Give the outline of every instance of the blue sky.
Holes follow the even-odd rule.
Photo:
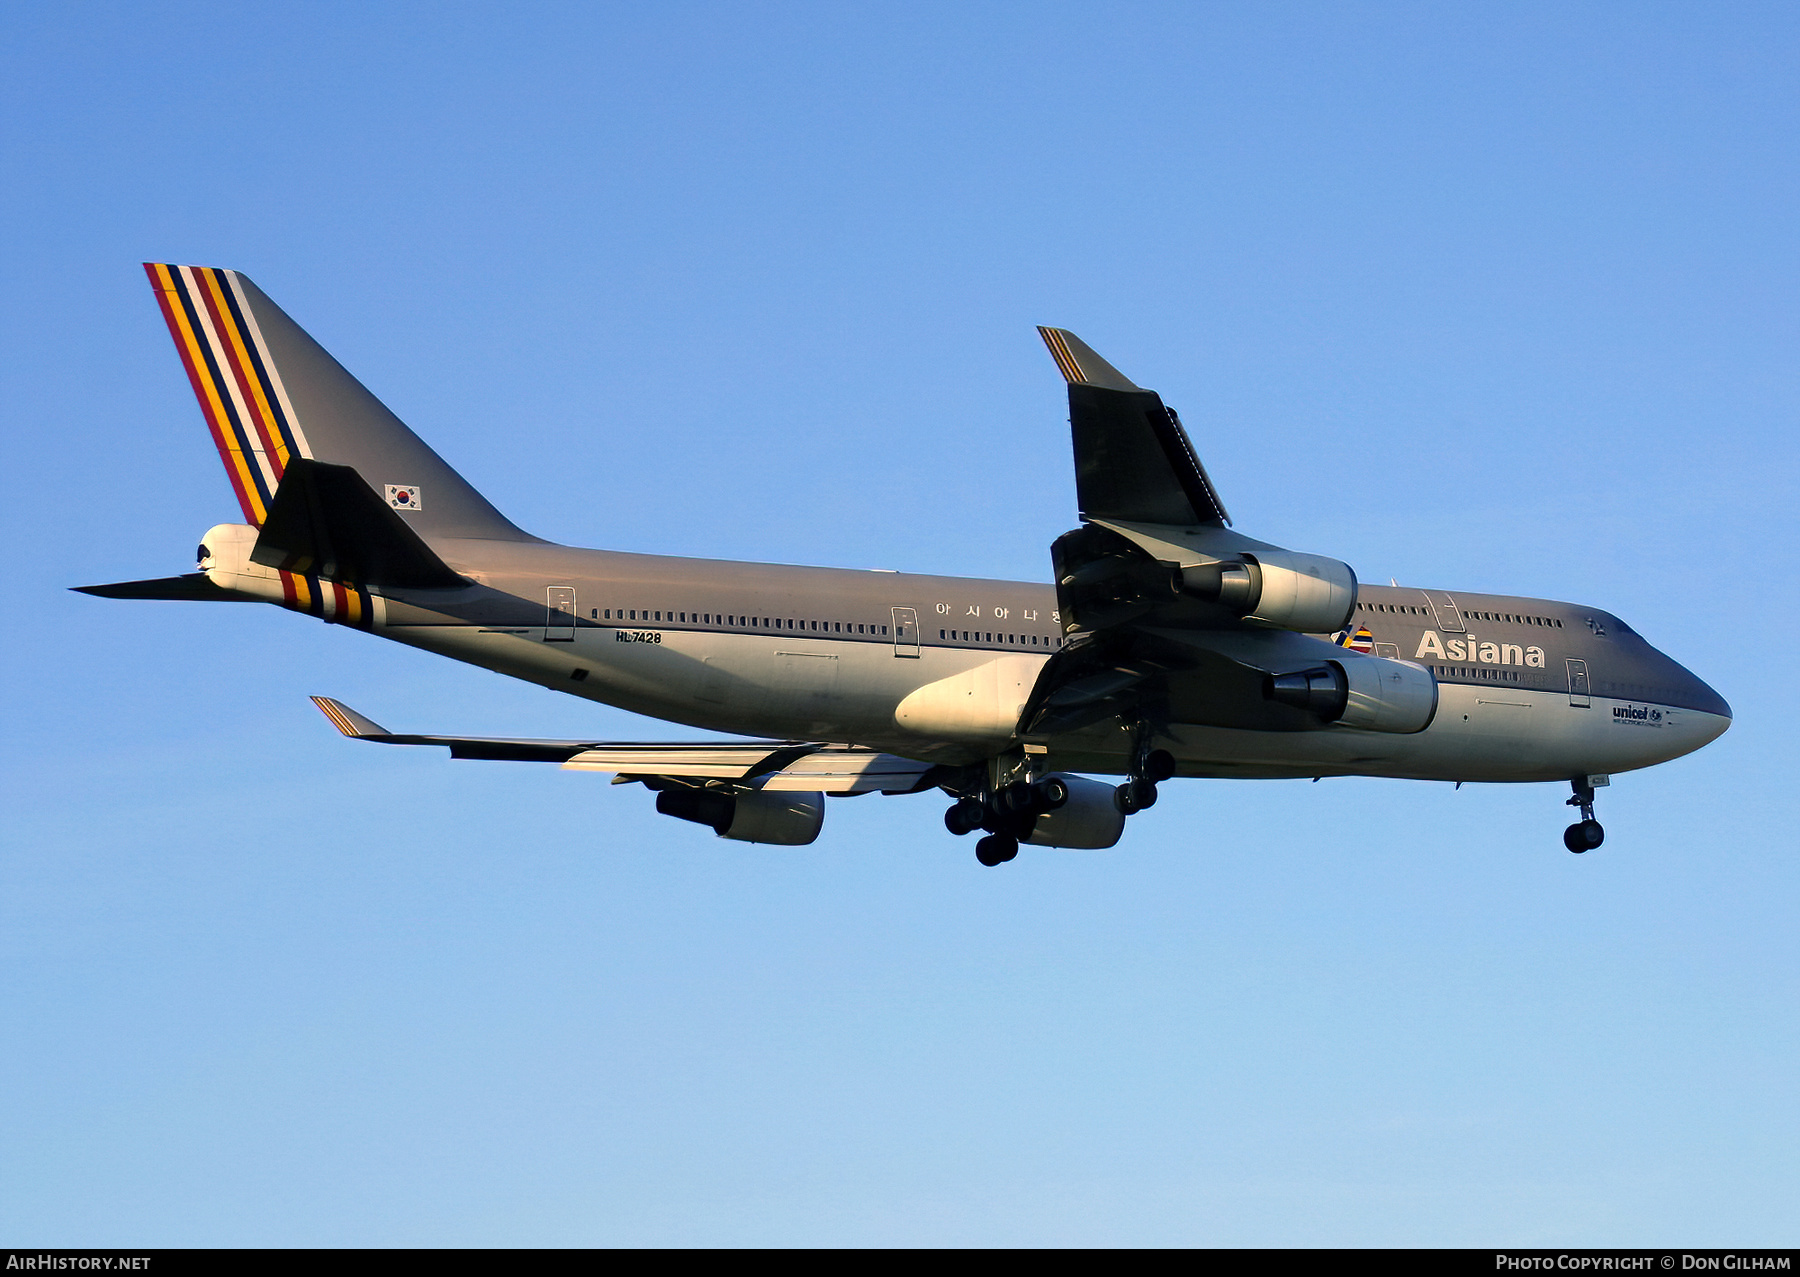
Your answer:
[[[1786,5],[580,6],[11,6],[0,13],[0,205],[13,303],[0,313],[7,644],[0,913],[0,1237],[13,1244],[1737,1244],[1792,1242],[1800,1196],[1796,941],[1794,595],[1800,18]],[[727,844],[589,776],[344,743],[304,699],[330,693],[400,730],[644,738],[684,733],[268,609],[100,602],[65,586],[185,571],[198,535],[236,508],[137,263],[150,258],[243,269],[524,528],[559,541],[641,551],[1046,579],[1049,542],[1075,518],[1061,384],[1032,325],[1065,325],[1180,409],[1242,531],[1351,562],[1364,579],[1574,599],[1613,610],[1724,693],[1738,721],[1719,743],[1605,792],[1606,848],[1569,857],[1561,789],[1379,782],[1174,784],[1114,852],[1033,854],[986,872],[926,798],[833,802],[822,841],[801,851]]]

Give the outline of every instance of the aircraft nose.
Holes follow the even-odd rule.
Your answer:
[[[1718,738],[1730,727],[1733,717],[1731,707],[1717,691],[1673,659],[1665,657],[1669,664],[1675,695],[1671,698],[1679,708],[1695,711],[1701,716],[1697,722],[1693,714],[1684,715],[1686,730],[1698,737],[1689,748],[1698,748]]]
[[[1688,707],[1719,717],[1727,726],[1733,717],[1731,707],[1718,692],[1678,663],[1676,667],[1682,678],[1683,688],[1689,703]]]

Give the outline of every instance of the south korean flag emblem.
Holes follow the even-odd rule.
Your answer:
[[[421,488],[417,485],[409,484],[387,484],[385,490],[387,503],[394,509],[416,511],[423,508]]]

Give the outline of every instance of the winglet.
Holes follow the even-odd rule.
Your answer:
[[[313,696],[311,700],[344,736],[354,738],[384,737],[389,735],[386,729],[335,699],[325,697]]]
[[[1071,383],[1091,385],[1113,390],[1136,391],[1141,389],[1108,363],[1073,333],[1062,329],[1039,326],[1038,331],[1066,380]]]

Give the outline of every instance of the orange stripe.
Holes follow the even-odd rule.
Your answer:
[[[251,521],[260,526],[266,516],[250,468],[250,461],[235,444],[228,415],[224,410],[218,391],[207,368],[201,348],[202,336],[193,332],[182,307],[174,306],[170,308],[179,342],[185,343],[188,357],[194,370],[196,389],[201,392],[201,406],[220,439],[224,441],[220,451],[229,465],[235,467],[242,483],[244,500],[250,509]]]
[[[314,702],[327,716],[330,721],[346,736],[352,736],[356,735],[354,727],[335,705],[326,698],[313,697]]]
[[[227,455],[230,449],[227,432],[207,413],[201,367],[196,364],[193,351],[184,335],[184,318],[169,267],[158,263],[144,263],[158,303],[203,415],[246,519],[254,523],[260,523],[250,489],[246,488],[244,475],[232,464]]]
[[[286,451],[259,383],[254,375],[247,351],[216,277],[211,270],[196,270],[195,274],[204,278],[208,309],[216,331],[221,335],[225,353],[249,415],[255,418],[254,424],[266,453],[274,462],[274,482],[279,482],[287,460]]]
[[[1068,347],[1061,333],[1053,329],[1043,329],[1043,333],[1050,348],[1053,358],[1066,379],[1072,382],[1082,382],[1086,377]]]

